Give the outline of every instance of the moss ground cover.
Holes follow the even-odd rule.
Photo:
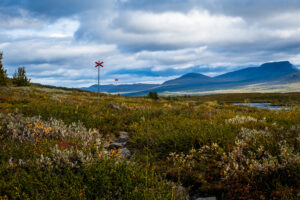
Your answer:
[[[66,90],[59,88],[34,86],[19,88],[0,87],[0,146],[1,150],[0,161],[0,197],[12,199],[176,199],[183,199],[169,181],[187,187],[190,193],[197,192],[204,196],[213,195],[225,199],[297,199],[300,195],[300,110],[299,93],[281,94],[242,94],[160,98],[156,100],[141,97],[135,98],[102,94],[101,103],[97,105],[97,94],[75,90]],[[118,153],[107,151],[103,147],[107,141],[118,136],[121,131],[127,131],[130,138],[127,146],[133,154],[132,160],[120,159]],[[290,111],[273,111],[242,106],[235,106],[227,103],[244,102],[269,102],[279,105],[293,105]],[[109,104],[116,104],[120,109],[110,108]]]

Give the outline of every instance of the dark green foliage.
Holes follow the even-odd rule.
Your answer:
[[[1,180],[0,181],[0,198],[6,196],[10,199],[95,199],[105,199],[112,200],[116,199],[133,200],[147,199],[145,200],[159,199],[163,200],[171,198],[172,187],[151,175],[147,177],[145,170],[140,167],[129,165],[124,162],[116,164],[116,160],[102,160],[92,165],[84,166],[76,170],[72,170],[67,168],[60,171],[53,169],[44,169],[32,164],[25,167],[20,167],[13,169],[0,169]],[[145,181],[147,179],[150,183],[148,186]]]
[[[101,139],[104,144],[106,142],[97,131],[92,132],[87,130],[80,124],[73,123],[73,126],[67,126],[63,123],[53,119],[46,121],[42,121],[38,118],[24,118],[22,114],[15,113],[5,114],[0,113],[0,174],[1,178],[0,183],[0,199],[5,196],[11,199],[25,199],[29,198],[38,199],[135,199],[163,199],[170,199],[172,192],[171,186],[151,169],[142,167],[132,162],[119,158],[120,153],[113,151],[107,152],[102,148]]]
[[[150,91],[147,96],[148,98],[156,100],[159,99],[157,92],[152,92]]]
[[[6,86],[8,81],[7,75],[6,72],[7,72],[3,67],[2,62],[3,54],[4,53],[0,52],[0,86]]]
[[[29,86],[30,84],[30,79],[27,78],[26,73],[25,67],[19,67],[17,71],[14,73],[12,81],[13,81],[13,85],[14,84],[17,86]]]
[[[34,86],[42,88],[57,89],[59,89],[67,91],[81,92],[86,91],[84,92],[88,92],[90,91],[81,90],[83,89],[73,88],[61,87],[57,86],[47,85],[43,85],[39,83],[31,83],[32,86]]]
[[[272,104],[273,105],[283,106],[290,105],[299,105],[300,103],[300,93],[298,92],[295,92],[291,93],[240,93],[218,94],[209,95],[193,96],[187,96],[189,95],[181,96],[175,96],[163,97],[168,100],[185,101],[194,101],[199,103],[203,103],[209,101],[213,101],[217,100],[220,103],[238,103],[249,102],[253,103],[268,102]]]

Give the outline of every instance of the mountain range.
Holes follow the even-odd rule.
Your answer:
[[[101,92],[114,93],[119,93],[128,96],[141,96],[145,95],[150,91],[157,92],[160,94],[167,93],[171,94],[174,93],[179,94],[188,92],[190,94],[208,91],[225,90],[246,87],[251,85],[260,84],[267,86],[296,83],[300,83],[300,70],[298,69],[288,61],[282,61],[280,62],[272,62],[263,64],[257,67],[250,67],[213,77],[206,76],[199,73],[189,73],[175,79],[169,80],[161,84],[144,84],[140,83],[138,84],[110,85],[101,85]],[[93,85],[86,88],[80,88],[89,91],[97,91],[97,85]]]

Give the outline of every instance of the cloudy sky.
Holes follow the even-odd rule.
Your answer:
[[[119,78],[119,83],[159,83],[189,72],[197,72],[212,76],[249,66],[259,65],[265,62],[273,61],[288,60],[296,65],[300,65],[300,0],[165,0],[0,0],[0,49],[4,54],[3,64],[11,76],[18,66],[25,66],[32,82],[61,86],[74,87],[88,86],[96,83],[97,73],[93,62],[100,59],[106,64],[101,73],[102,83],[106,84],[113,83],[114,78]]]

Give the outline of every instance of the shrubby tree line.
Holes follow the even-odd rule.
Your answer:
[[[25,67],[19,67],[15,72],[12,79],[10,80],[7,75],[7,70],[5,70],[2,63],[3,54],[4,53],[0,52],[0,86],[6,86],[12,83],[13,84],[16,86],[29,86],[30,84],[30,79],[27,78]]]
[[[30,85],[30,81],[27,77],[26,74],[25,67],[19,67],[15,73],[14,74],[12,80],[13,84],[15,84],[17,86],[28,86]]]
[[[150,91],[147,96],[148,98],[156,100],[159,99],[157,92],[154,92]]]
[[[0,85],[2,86],[6,86],[8,81],[7,75],[7,71],[3,68],[2,62],[3,54],[4,53],[0,52]]]

